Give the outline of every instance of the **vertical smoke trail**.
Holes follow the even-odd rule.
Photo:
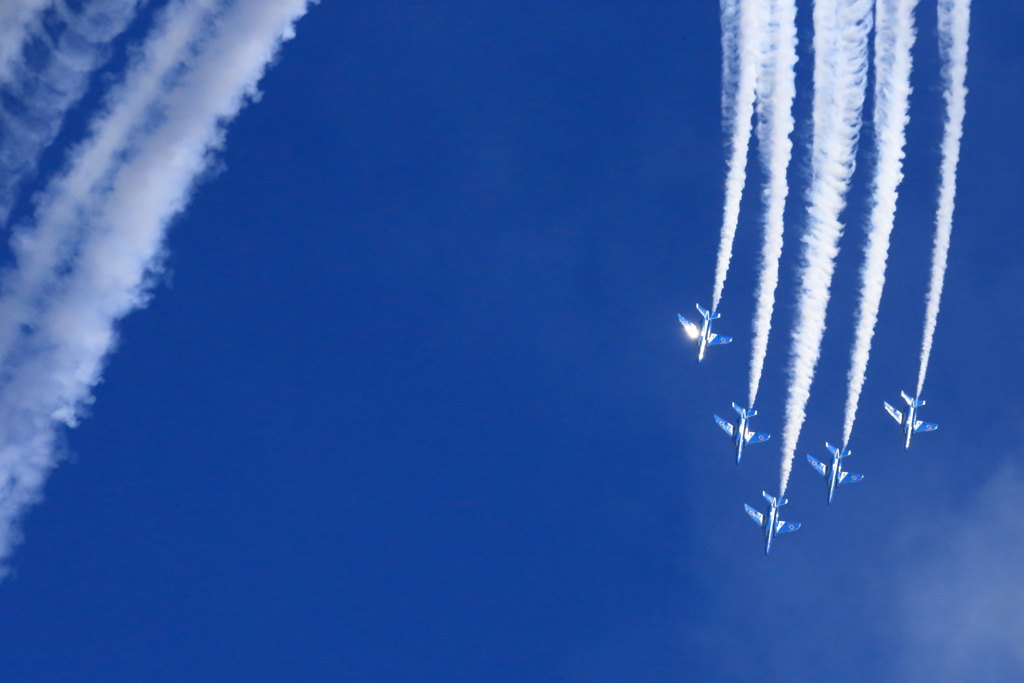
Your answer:
[[[725,122],[726,134],[730,136],[730,145],[721,236],[716,268],[712,310],[716,310],[721,298],[729,266],[738,218],[740,202],[746,178],[746,162],[751,131],[755,92],[758,34],[758,0],[722,0],[723,87],[723,115]]]
[[[874,121],[877,155],[867,242],[865,248],[865,260],[861,268],[861,294],[856,320],[855,339],[852,347],[843,435],[843,450],[848,446],[865,377],[885,279],[887,257],[896,209],[897,189],[903,178],[905,127],[909,120],[910,77],[912,68],[911,50],[915,41],[914,12],[918,0],[877,0],[875,27],[875,82]]]
[[[757,129],[761,162],[766,176],[763,197],[765,206],[764,237],[754,319],[748,407],[754,408],[766,354],[778,278],[779,262],[783,244],[783,215],[788,193],[787,171],[791,159],[792,143],[790,137],[794,127],[792,107],[795,94],[796,38],[796,8],[794,0],[772,0],[764,9],[757,89],[758,124]]]
[[[56,138],[66,113],[85,93],[91,73],[107,58],[110,42],[125,29],[135,13],[139,0],[93,0],[83,6],[72,8],[61,3],[46,12],[45,27],[41,21],[29,22],[17,36],[26,46],[32,44],[31,55],[18,44],[18,50],[7,55],[0,73],[0,224],[6,222],[21,182],[34,172],[40,155]]]
[[[922,391],[931,351],[943,286],[952,226],[957,170],[965,111],[967,59],[970,15],[970,0],[940,0],[938,7],[939,48],[943,60],[944,96],[947,108],[942,147],[941,175],[929,291],[926,298],[926,315],[917,388],[915,396],[919,397]]]
[[[868,69],[868,37],[872,21],[872,0],[816,0],[813,11],[815,65],[814,72],[812,175],[808,196],[808,225],[804,237],[803,265],[800,269],[797,318],[792,337],[789,389],[787,399],[782,444],[783,457],[781,469],[780,496],[785,494],[797,442],[802,426],[825,327],[825,316],[839,240],[843,230],[839,215],[845,206],[845,197],[854,168]]]

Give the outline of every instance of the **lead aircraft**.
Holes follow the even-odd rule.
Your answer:
[[[712,333],[712,321],[720,317],[721,313],[711,313],[698,304],[695,306],[703,318],[703,324],[699,327],[679,314],[678,318],[689,337],[694,340],[698,353],[698,362],[702,361],[707,346],[731,343],[733,338]]]
[[[744,447],[748,443],[760,443],[766,441],[770,438],[770,434],[753,432],[747,426],[749,418],[758,415],[756,410],[746,410],[732,402],[732,406],[739,416],[739,421],[735,426],[718,416],[714,415],[715,422],[728,434],[733,438],[736,454],[736,463],[740,465]]]
[[[917,419],[917,408],[925,405],[925,401],[911,398],[905,393],[901,391],[901,395],[907,404],[906,415],[897,410],[887,403],[883,402],[886,411],[900,424],[905,437],[904,444],[905,450],[909,449],[910,441],[913,434],[920,432],[930,432],[937,429],[937,424],[924,422]]]
[[[842,459],[851,455],[849,450],[841,450],[825,442],[826,448],[833,454],[832,464],[827,465],[807,454],[807,458],[809,462],[826,480],[828,492],[828,503],[831,504],[836,486],[840,484],[861,481],[865,475],[852,473],[842,470],[841,464]]]
[[[786,522],[778,518],[778,508],[788,503],[788,499],[779,500],[763,491],[763,496],[771,504],[766,514],[762,514],[748,505],[745,505],[746,513],[764,530],[765,544],[765,554],[769,555],[772,539],[778,534],[794,531],[800,528],[800,523]]]

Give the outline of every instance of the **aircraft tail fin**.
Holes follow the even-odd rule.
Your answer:
[[[763,491],[763,496],[768,503],[772,504],[776,504],[776,498],[767,493],[767,492]]]
[[[721,313],[712,313],[705,309],[697,303],[696,307],[697,309],[705,319],[714,320],[720,318]]]
[[[901,391],[901,395],[909,407],[910,406],[915,407],[919,407],[925,405],[925,401],[914,398],[909,397],[906,393]]]
[[[826,447],[834,456],[838,456],[840,458],[844,458],[850,456],[852,453],[848,450],[841,451],[837,448],[833,446],[826,442]]]
[[[733,408],[741,417],[748,418],[758,415],[756,410],[747,410],[741,407],[735,403],[731,403]]]

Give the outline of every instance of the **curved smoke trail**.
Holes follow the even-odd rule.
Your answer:
[[[871,0],[816,0],[813,12],[815,65],[814,72],[812,175],[808,196],[808,225],[804,237],[803,263],[800,270],[797,317],[792,337],[789,385],[782,442],[783,455],[780,482],[780,496],[785,494],[796,445],[802,426],[825,327],[825,318],[838,243],[843,231],[839,216],[845,205],[845,197],[854,168],[868,70],[868,36],[872,23]]]
[[[748,406],[752,409],[755,403],[765,360],[778,280],[779,262],[783,246],[784,210],[789,190],[787,173],[792,154],[791,136],[794,126],[792,107],[795,94],[795,68],[797,60],[796,13],[795,0],[772,0],[764,9],[757,90],[757,131],[761,161],[766,177],[763,193],[765,207],[764,236],[754,318]]]
[[[722,0],[723,96],[722,104],[726,133],[730,138],[730,144],[721,235],[716,267],[712,311],[716,311],[722,295],[731,257],[741,200],[746,178],[746,163],[752,126],[757,70],[757,53],[759,22],[757,0]]]
[[[956,174],[965,113],[967,60],[970,16],[970,0],[940,0],[938,7],[939,46],[943,62],[943,75],[945,82],[944,97],[947,109],[942,146],[941,175],[929,291],[926,298],[926,315],[917,387],[915,396],[919,397],[922,391],[931,351],[943,286],[952,226],[956,185]]]
[[[851,357],[843,434],[843,450],[848,446],[864,382],[885,279],[887,258],[896,210],[897,190],[903,178],[905,128],[909,120],[910,77],[912,68],[911,50],[915,41],[914,12],[918,0],[878,0],[876,5],[875,34],[875,73],[874,126],[877,154],[865,257],[861,270],[861,290]]]

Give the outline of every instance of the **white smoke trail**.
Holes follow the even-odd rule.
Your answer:
[[[944,96],[947,108],[942,147],[941,175],[929,291],[926,298],[926,315],[916,395],[921,395],[930,357],[943,286],[952,226],[956,185],[956,174],[965,113],[967,60],[970,16],[970,0],[940,0],[938,7],[939,48],[943,60]]]
[[[778,281],[779,261],[782,253],[784,227],[783,216],[789,190],[787,176],[792,150],[791,136],[794,126],[792,107],[795,94],[796,38],[796,0],[772,0],[763,6],[761,44],[757,85],[758,134],[760,158],[766,177],[762,195],[765,206],[764,235],[754,318],[748,406],[752,409],[755,403],[765,360]]]
[[[726,131],[730,138],[730,148],[725,189],[725,200],[712,303],[712,311],[716,310],[721,299],[732,253],[742,195],[746,179],[746,165],[754,106],[759,22],[758,11],[758,0],[722,0],[723,85],[723,113]]]
[[[15,333],[6,332],[0,354],[0,558],[6,558],[17,540],[16,521],[27,505],[38,500],[44,479],[55,464],[54,443],[60,424],[74,425],[100,377],[104,360],[116,342],[115,322],[147,302],[154,273],[159,270],[164,235],[170,221],[185,207],[194,184],[223,142],[225,126],[257,92],[256,85],[282,42],[293,36],[293,24],[306,12],[307,0],[238,0],[229,3],[172,1],[121,85],[114,90],[92,128],[92,136],[75,155],[68,171],[52,182],[39,201],[32,224],[18,227],[13,243],[18,267],[7,275],[0,300],[4,327],[17,326]]]
[[[0,73],[0,225],[5,222],[14,203],[19,184],[34,171],[40,154],[57,136],[66,113],[85,93],[90,75],[107,57],[110,41],[124,30],[135,13],[138,0],[94,0],[73,10],[61,1],[49,9],[45,29],[39,21],[31,21],[21,34],[23,42],[32,44],[31,57],[23,50],[7,56],[4,69]]]
[[[797,442],[802,426],[825,327],[825,318],[838,243],[843,231],[839,216],[845,205],[845,197],[854,168],[867,76],[868,35],[872,24],[872,0],[816,0],[813,11],[815,65],[814,72],[812,175],[808,196],[808,225],[804,237],[803,263],[800,270],[797,317],[792,336],[790,379],[783,432],[780,495],[785,493]]]
[[[888,250],[895,217],[899,185],[902,181],[905,138],[905,128],[909,120],[910,77],[912,68],[911,50],[915,41],[914,12],[918,0],[877,0],[875,22],[875,68],[874,127],[877,155],[875,165],[865,260],[861,268],[861,293],[856,319],[855,338],[851,353],[851,367],[848,374],[848,395],[845,408],[843,450],[848,446],[864,381],[885,280]]]

